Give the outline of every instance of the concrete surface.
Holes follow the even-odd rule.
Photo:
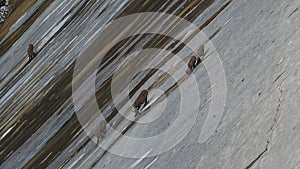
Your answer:
[[[260,168],[267,169],[300,169],[300,116],[299,112],[300,66],[299,48],[300,34],[299,30],[300,22],[299,0],[284,1],[274,0],[244,0],[228,1],[214,1],[201,13],[193,16],[192,22],[200,27],[213,18],[202,30],[209,37],[214,35],[210,41],[216,49],[224,68],[227,85],[226,90],[226,102],[223,116],[212,136],[203,143],[199,143],[199,137],[209,111],[213,87],[204,66],[199,67],[194,73],[199,89],[200,99],[198,107],[199,111],[191,109],[191,113],[197,113],[196,123],[186,137],[171,149],[159,155],[145,156],[140,159],[124,157],[107,152],[94,144],[95,138],[91,139],[83,131],[75,115],[71,94],[71,69],[77,55],[93,38],[93,33],[102,29],[103,25],[123,12],[130,13],[126,7],[132,7],[133,12],[150,9],[155,10],[174,7],[174,13],[185,10],[192,13],[202,1],[172,1],[155,5],[145,0],[146,8],[140,4],[136,7],[132,1],[92,1],[88,3],[76,1],[76,4],[65,1],[54,2],[37,18],[35,23],[0,57],[0,67],[1,83],[1,141],[0,168],[98,168],[121,169],[133,168],[176,169],[220,169]],[[127,136],[142,138],[156,135],[168,129],[178,116],[178,107],[182,94],[178,87],[166,95],[166,101],[152,107],[152,111],[159,111],[163,107],[167,108],[157,117],[148,115],[145,121],[155,120],[148,124],[135,124],[128,128]],[[29,66],[6,88],[4,82],[12,76],[11,72],[26,55],[25,49],[28,41],[37,41],[40,57]],[[102,86],[116,68],[116,62],[112,58],[112,62],[97,75],[96,86],[100,89],[96,99],[105,99],[107,88]],[[134,39],[123,45],[124,52],[115,57],[121,59],[120,55],[131,51],[130,47],[138,49],[152,39],[148,38]],[[109,123],[119,130],[131,125],[130,121],[123,119],[121,115],[115,115]],[[120,137],[110,148],[121,146],[127,151],[138,152],[139,147],[128,147],[124,137]],[[112,103],[103,100],[103,113],[106,118],[114,111]],[[153,95],[169,89],[174,80],[170,78],[163,82]],[[148,87],[161,76],[162,72],[156,72],[139,88]],[[188,76],[180,85],[188,90],[192,84]],[[183,77],[185,65],[178,68],[174,76]],[[105,142],[110,145],[115,136],[108,133]],[[169,68],[176,63],[171,61],[161,65]],[[209,54],[214,50],[206,45],[205,55]],[[168,45],[161,47],[166,50],[174,41],[166,41]],[[152,60],[159,62],[162,55],[156,55]],[[37,10],[41,1],[30,10]],[[189,51],[182,49],[181,53],[189,55]],[[145,71],[139,76],[143,77],[149,72]],[[188,103],[194,104],[192,99],[187,98]],[[169,140],[157,143],[158,147]],[[217,30],[230,19],[228,23],[218,31]],[[151,146],[146,153],[151,155]],[[62,7],[67,5],[70,12]],[[58,14],[69,19],[57,17]],[[135,47],[134,42],[141,40]],[[225,6],[221,13],[217,12]],[[32,32],[40,36],[32,36]],[[66,27],[61,26],[68,22]],[[176,44],[173,50],[180,45]],[[91,126],[98,121],[94,120]],[[81,10],[81,5],[86,7]],[[97,14],[103,17],[97,18]],[[135,87],[133,83],[130,89]]]

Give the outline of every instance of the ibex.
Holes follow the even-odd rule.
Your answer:
[[[141,92],[133,104],[134,112],[136,113],[135,116],[135,117],[141,113],[139,111],[143,103],[145,107],[148,103],[147,97],[148,95],[148,90],[142,90]]]
[[[194,56],[191,57],[188,63],[188,67],[186,71],[187,74],[190,74],[196,67],[198,65],[202,62],[201,61],[200,57],[204,55],[204,45],[201,45],[198,51],[199,56],[198,57]]]
[[[28,50],[27,52],[29,59],[30,62],[37,54],[34,52],[34,48],[33,44],[29,44]]]

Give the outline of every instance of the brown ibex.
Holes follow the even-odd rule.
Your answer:
[[[29,44],[29,46],[27,52],[29,59],[30,62],[37,54],[34,52],[34,48],[33,44]]]
[[[197,56],[192,56],[189,61],[188,63],[188,67],[186,71],[187,74],[190,74],[196,67],[198,65],[202,62],[200,58],[200,57],[204,55],[204,45],[201,45],[198,51],[199,56],[195,57]]]
[[[105,132],[107,123],[106,120],[101,120],[94,129],[94,133],[97,138],[97,144],[99,143],[99,139],[104,139],[105,137]]]
[[[138,97],[136,99],[134,103],[133,104],[134,112],[136,113],[135,116],[135,117],[141,113],[139,111],[143,103],[145,107],[148,103],[147,97],[148,95],[148,90],[142,90]]]

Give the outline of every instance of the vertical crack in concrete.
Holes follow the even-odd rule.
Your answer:
[[[279,85],[278,89],[280,93],[279,99],[278,100],[278,104],[276,110],[276,112],[273,118],[273,123],[270,128],[269,131],[270,135],[267,140],[267,144],[265,149],[248,165],[247,165],[245,169],[250,169],[256,162],[262,158],[263,158],[263,155],[269,150],[270,142],[271,141],[273,140],[273,135],[280,116],[281,109],[283,98],[283,91]],[[278,79],[284,72],[278,76],[274,82],[278,80]]]
[[[283,90],[279,87],[280,96],[278,100],[278,105],[276,109],[276,112],[273,118],[273,123],[269,131],[270,133],[270,135],[268,139],[270,141],[274,140],[273,139],[273,134],[275,130],[276,125],[278,122],[280,116],[282,103],[283,99]]]

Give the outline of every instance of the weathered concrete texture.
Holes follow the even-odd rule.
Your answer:
[[[298,42],[300,41],[300,34],[298,30],[300,22],[298,8],[300,4],[298,1],[271,1],[267,0],[245,1],[236,1],[219,16],[216,21],[205,29],[205,33],[209,35],[213,33],[215,27],[224,23],[228,18],[233,17],[230,22],[212,41],[220,56],[226,73],[227,85],[227,101],[224,115],[215,134],[204,144],[196,143],[203,121],[208,111],[206,106],[199,112],[198,122],[186,138],[172,150],[159,156],[151,168],[176,168],[180,169],[185,168],[262,168],[275,169],[289,168],[293,169],[300,168],[300,136],[299,91],[300,87],[299,70],[300,63]],[[133,163],[132,159],[123,158],[108,154],[98,162],[98,168],[126,168]],[[153,157],[144,159],[136,168],[143,168],[155,158]],[[200,77],[199,82],[203,82],[204,77]],[[200,72],[205,70],[199,68]],[[150,134],[152,129],[148,129]]]
[[[11,86],[1,89],[1,118],[12,120],[8,123],[4,120],[0,122],[9,126],[1,127],[1,143],[11,141],[1,147],[6,157],[1,153],[1,168],[43,167],[54,168],[93,168],[126,169],[138,162],[135,168],[146,168],[150,164],[153,169],[220,169],[260,168],[267,169],[300,169],[300,129],[299,98],[300,80],[299,76],[300,54],[299,49],[300,33],[298,29],[300,25],[300,2],[296,0],[285,1],[275,0],[236,0],[226,5],[229,1],[206,1],[203,8],[201,1],[174,1],[170,2],[148,1],[96,1],[70,1],[62,0],[52,2],[18,40],[0,58],[0,77],[5,80],[18,63],[24,59],[28,42],[34,42],[39,51],[38,57],[24,71]],[[199,137],[209,112],[212,88],[216,85],[211,83],[205,66],[198,67],[194,73],[197,82],[200,96],[199,112],[193,110],[197,115],[196,122],[191,130],[183,140],[173,148],[161,154],[141,160],[119,156],[105,151],[98,146],[83,132],[75,114],[71,94],[71,70],[78,53],[92,40],[94,32],[101,29],[111,20],[115,19],[121,13],[128,14],[134,12],[165,10],[186,18],[191,11],[194,24],[202,28],[207,37],[212,37],[211,42],[216,49],[223,64],[227,81],[225,110],[217,129],[211,137],[203,143],[199,143]],[[125,135],[142,138],[154,136],[168,129],[174,122],[177,117],[182,93],[176,88],[171,91],[163,102],[152,107],[155,112],[165,106],[165,111],[150,124],[134,124]],[[120,49],[125,50],[104,61],[108,66],[103,68],[98,75],[95,86],[102,87],[97,97],[105,101],[112,101],[106,97],[109,86],[102,85],[117,67],[117,61],[121,56],[141,48],[149,42],[157,44],[160,38],[140,37],[123,44]],[[33,7],[11,30],[10,35],[45,1],[38,1]],[[139,147],[129,146],[122,136],[111,149],[121,145],[127,151],[138,152]],[[123,119],[117,114],[109,123],[120,130],[131,122],[124,120],[117,126],[118,120]],[[147,88],[162,74],[156,71],[138,90]],[[174,82],[174,79],[167,79],[156,92],[167,91]],[[190,75],[181,83],[181,87],[190,89],[192,84]],[[180,45],[164,39],[167,44],[162,49],[175,49]],[[113,104],[109,102],[102,113],[106,116],[113,111]],[[42,116],[45,120],[37,123],[40,127],[25,123],[28,120],[36,120]],[[182,78],[186,66],[179,67],[175,75]],[[33,115],[23,119],[22,124],[14,117],[22,114]],[[205,44],[205,56],[213,52],[212,46]],[[103,142],[109,142],[114,137],[109,130]],[[158,54],[150,62],[159,63],[164,58]],[[188,57],[191,51],[180,49],[180,53]],[[175,62],[169,61],[162,65],[169,69]],[[166,139],[157,143],[157,147],[166,144],[170,140]],[[134,88],[139,79],[134,79],[130,87]],[[196,101],[191,97],[186,100],[192,104]],[[207,8],[203,13],[193,10]],[[0,81],[0,87],[5,87],[6,83]],[[152,113],[146,118],[156,118]],[[145,77],[145,71],[137,77]],[[14,132],[15,139],[9,136]],[[227,21],[227,25],[218,30]],[[20,129],[13,128],[16,124]],[[22,133],[22,128],[28,129]],[[124,104],[131,106],[130,102]],[[34,112],[32,107],[37,108]]]
[[[210,150],[209,153],[218,152],[214,157],[203,155],[203,160],[200,164],[200,168],[209,166],[212,168],[244,168],[259,156],[266,148],[268,149],[265,153],[253,166],[253,168],[299,168],[300,163],[299,144],[299,115],[297,108],[299,97],[299,78],[297,75],[299,62],[299,50],[296,46],[300,38],[298,28],[300,23],[299,18],[299,12],[292,12],[299,7],[300,3],[296,1],[282,2],[284,1],[237,1],[217,20],[219,21],[229,16],[233,17],[232,22],[212,41],[216,46],[221,49],[219,53],[223,60],[228,86],[227,107],[225,115],[219,127],[217,136],[211,140],[210,144],[220,146],[214,146],[216,150]]]

